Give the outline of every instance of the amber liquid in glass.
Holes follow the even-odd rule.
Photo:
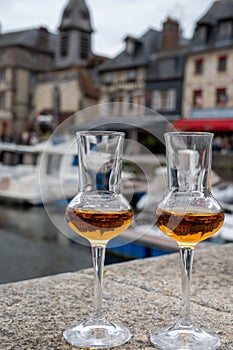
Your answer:
[[[105,211],[102,212],[98,211],[90,211],[77,209],[68,207],[66,211],[66,217],[69,225],[75,232],[91,241],[107,241],[116,236],[128,228],[132,221],[133,217],[133,213],[131,209],[126,211]]]
[[[208,238],[218,231],[222,225],[224,220],[224,212],[206,213],[200,213],[192,212],[188,213],[174,212],[157,208],[155,215],[155,221],[157,226],[163,233],[177,241],[180,246],[193,247],[199,242]]]

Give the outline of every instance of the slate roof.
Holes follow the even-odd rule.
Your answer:
[[[161,32],[153,29],[149,29],[140,39],[137,39],[137,48],[135,54],[131,55],[127,54],[126,50],[123,50],[120,54],[113,58],[103,63],[99,68],[99,72],[118,69],[127,68],[146,65],[152,53],[156,52],[159,49],[161,37]]]
[[[233,18],[233,1],[231,0],[216,0],[204,16],[200,18],[197,22],[197,25],[205,24],[210,25],[214,25],[220,20],[228,19],[229,18]]]
[[[45,30],[47,29],[36,28],[32,28],[34,29],[29,29],[18,31],[2,33],[0,35],[0,48],[12,46],[22,46],[33,49],[40,50],[41,50],[38,45],[40,32],[41,30]],[[57,38],[57,35],[48,32],[48,46],[46,50],[44,51],[49,52],[54,52]]]

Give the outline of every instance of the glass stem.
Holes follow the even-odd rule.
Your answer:
[[[93,309],[92,320],[100,320],[104,319],[103,313],[102,310],[102,300],[103,278],[103,274],[105,255],[106,247],[104,246],[92,246],[92,255],[94,271],[94,302]]]
[[[179,324],[183,326],[189,327],[192,326],[192,321],[190,313],[190,292],[191,276],[192,270],[193,256],[194,248],[184,247],[180,247],[181,266],[182,274],[182,291],[183,307],[180,316]]]

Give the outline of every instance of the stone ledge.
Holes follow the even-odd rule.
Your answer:
[[[63,350],[72,348],[62,339],[63,329],[87,319],[91,313],[93,289],[92,270],[88,269],[79,272],[63,274],[4,285],[0,285],[0,349],[7,350],[36,350]],[[153,328],[162,328],[172,325],[176,319],[181,308],[180,297],[180,263],[178,253],[162,257],[139,260],[109,266],[105,267],[104,306],[108,320],[122,321],[133,333],[133,337],[130,342],[119,348],[127,350],[156,349],[149,342],[149,331]],[[198,319],[198,324],[206,329],[210,329],[220,336],[222,340],[221,350],[233,350],[232,317],[233,276],[232,271],[233,262],[232,243],[206,249],[197,249],[195,253],[192,280],[192,314]]]

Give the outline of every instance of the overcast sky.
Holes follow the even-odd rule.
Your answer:
[[[138,37],[144,33],[148,28],[152,28],[160,30],[163,22],[168,15],[174,18],[179,19],[185,36],[190,37],[192,33],[194,24],[210,7],[214,0],[114,0],[85,0],[91,13],[92,22],[95,32],[93,36],[93,51],[97,54],[101,54],[113,56],[124,48],[123,39],[127,34]],[[37,27],[41,25],[46,26],[51,31],[56,32],[59,25],[62,13],[64,8],[69,0],[0,0],[0,21],[2,28],[2,32],[13,31],[24,28]]]

